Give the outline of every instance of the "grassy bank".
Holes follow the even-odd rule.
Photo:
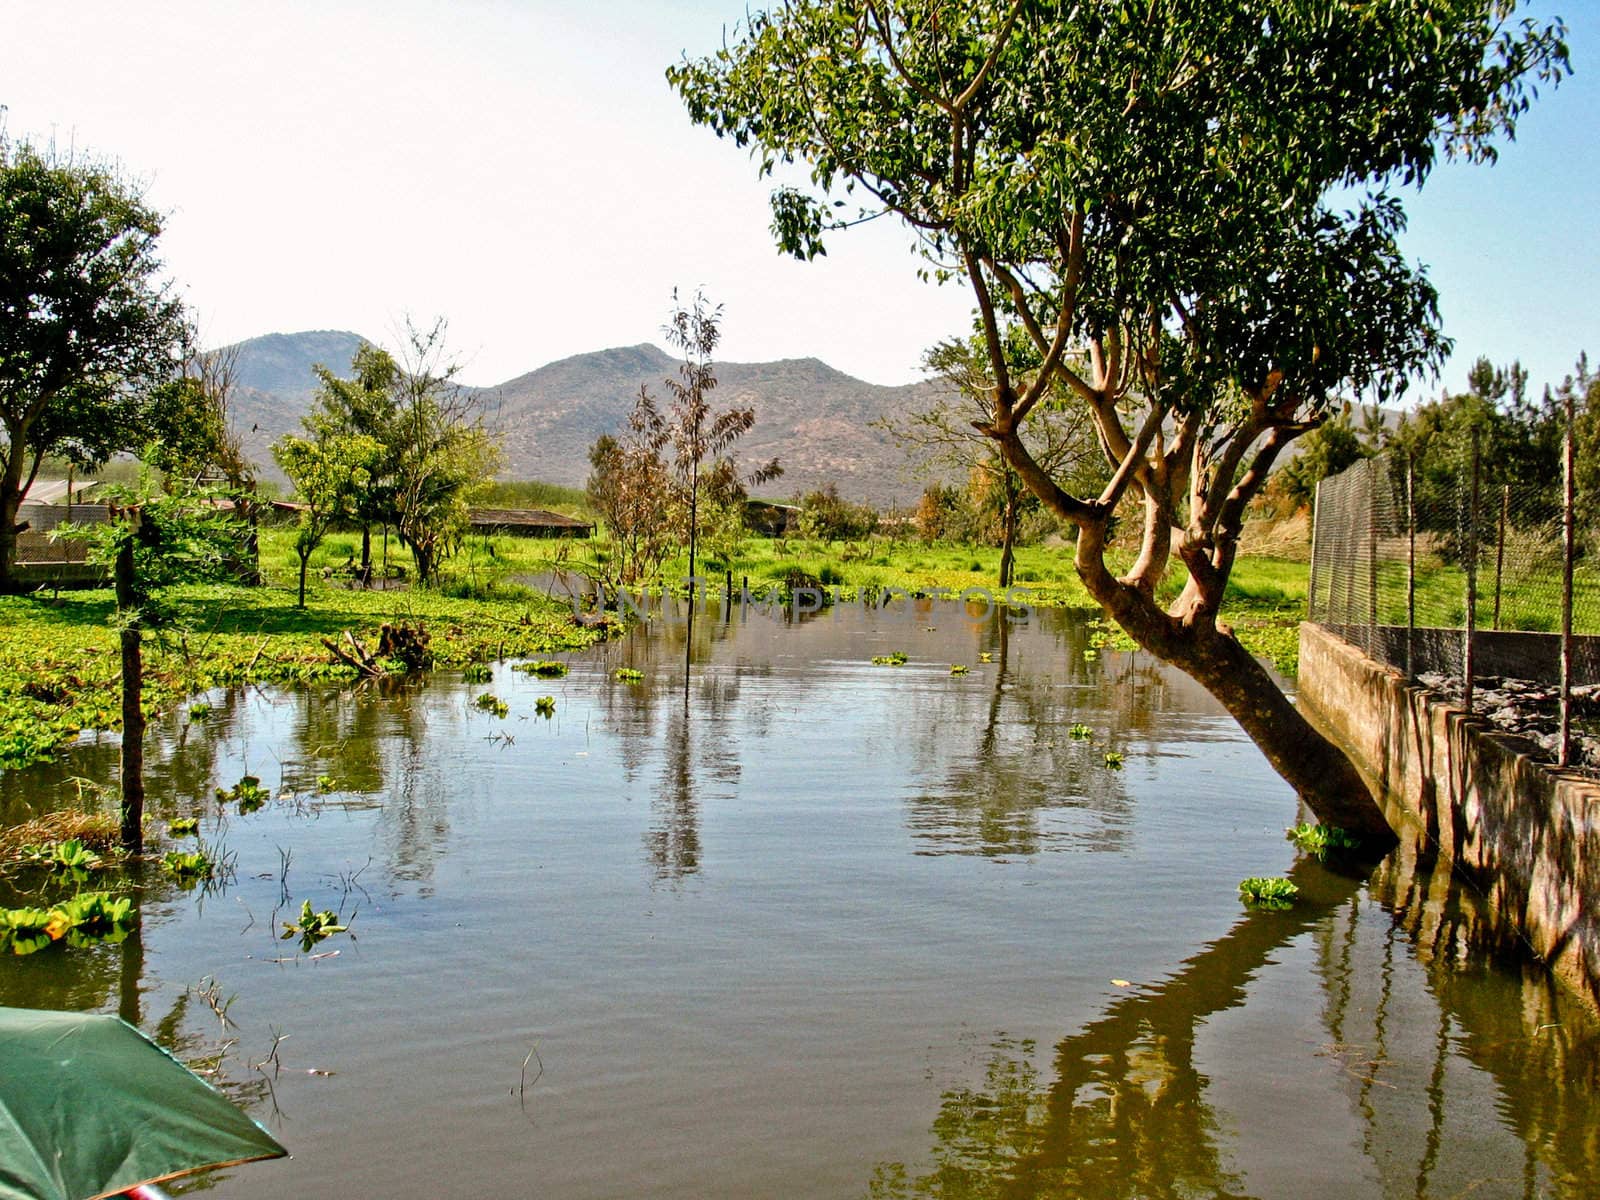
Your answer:
[[[152,713],[173,709],[212,686],[242,682],[339,680],[354,677],[351,669],[335,662],[322,641],[350,630],[370,643],[381,623],[402,620],[426,624],[437,664],[448,667],[499,657],[544,654],[591,644],[598,635],[573,624],[569,607],[532,591],[518,580],[563,565],[581,569],[598,550],[590,543],[507,537],[473,538],[450,566],[450,577],[439,590],[358,591],[338,580],[337,572],[359,552],[355,535],[333,536],[312,556],[307,608],[294,607],[295,560],[288,528],[263,530],[262,563],[269,584],[261,589],[213,585],[178,588],[167,597],[172,623],[147,639],[145,708]],[[84,729],[115,729],[119,724],[117,650],[111,592],[101,589],[48,596],[0,598],[0,768],[19,767],[51,756]],[[850,544],[752,538],[733,561],[715,566],[758,593],[797,573],[846,590],[892,587],[915,593],[994,587],[999,555],[992,547],[945,547],[882,539]],[[1305,607],[1306,566],[1286,559],[1241,559],[1234,573],[1227,613],[1247,646],[1291,673],[1295,667],[1296,627]],[[1019,549],[1016,578],[1033,604],[1093,607],[1071,566],[1070,547]],[[682,577],[686,563],[668,563],[667,578]],[[391,545],[391,562],[409,566],[409,559]],[[1182,583],[1181,572],[1163,590],[1174,596]],[[1113,629],[1103,635],[1110,645],[1126,644]]]
[[[279,577],[261,589],[213,585],[178,588],[166,599],[174,622],[146,639],[145,709],[152,713],[171,709],[214,685],[252,681],[310,681],[354,678],[352,669],[335,663],[322,641],[350,630],[372,647],[380,624],[400,620],[425,623],[437,665],[456,666],[493,657],[542,654],[589,645],[599,635],[573,625],[569,608],[527,592],[471,601],[435,592],[360,592],[318,584],[309,592],[306,610],[297,609],[290,581]],[[18,767],[49,757],[82,729],[119,727],[119,668],[112,594],[105,589],[62,593],[59,598],[0,597],[0,768]]]

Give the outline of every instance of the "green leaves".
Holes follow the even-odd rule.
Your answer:
[[[284,922],[280,940],[290,940],[298,937],[301,949],[308,952],[318,943],[333,935],[348,930],[348,925],[337,924],[339,917],[330,910],[313,911],[308,899],[303,901],[298,922]]]
[[[61,902],[48,909],[30,908],[0,909],[0,953],[7,950],[18,956],[29,955],[61,941],[75,948],[106,942],[113,943],[123,941],[138,924],[131,898],[114,896],[105,892],[86,892]]]
[[[1285,911],[1293,907],[1299,895],[1299,887],[1287,879],[1279,877],[1251,877],[1241,881],[1239,885],[1240,898],[1247,906],[1272,911]]]

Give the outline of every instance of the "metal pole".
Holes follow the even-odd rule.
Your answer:
[[[1308,620],[1318,621],[1318,571],[1319,537],[1322,515],[1321,494],[1324,480],[1317,482],[1313,497],[1310,571],[1308,587]]]
[[[1502,576],[1506,534],[1509,511],[1510,489],[1509,485],[1503,485],[1497,535],[1493,615],[1493,629],[1497,631],[1501,629]]]
[[[1416,518],[1414,484],[1414,460],[1409,452],[1406,457],[1405,477],[1408,543],[1407,572],[1407,626],[1406,649],[1406,673],[1408,680],[1415,677],[1414,650],[1414,637],[1416,621]]]
[[[1378,472],[1375,461],[1369,460],[1364,465],[1367,484],[1367,518],[1368,616],[1367,624],[1368,630],[1367,651],[1370,656],[1388,661],[1387,647],[1380,655],[1378,616],[1377,508],[1378,494],[1377,480]]]
[[[1476,631],[1477,569],[1480,471],[1481,467],[1479,430],[1475,427],[1472,431],[1468,526],[1466,536],[1467,571],[1466,618],[1463,650],[1464,708],[1467,713],[1473,712],[1475,652],[1473,643]]]
[[[1565,425],[1563,447],[1563,542],[1562,619],[1560,675],[1560,726],[1558,744],[1558,765],[1565,767],[1571,764],[1571,707],[1573,643],[1573,591],[1575,548],[1575,465],[1573,432],[1574,416],[1573,390],[1568,388],[1565,397]]]

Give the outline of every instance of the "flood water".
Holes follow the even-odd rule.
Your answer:
[[[870,612],[847,604],[800,621],[757,609],[697,623],[686,707],[683,626],[667,614],[631,636],[572,656],[566,678],[540,679],[499,666],[488,684],[445,673],[395,688],[221,691],[196,725],[173,719],[152,746],[149,791],[158,816],[202,815],[202,839],[232,857],[229,882],[186,892],[150,872],[142,897],[142,933],[122,944],[0,960],[0,1004],[118,1012],[218,1078],[295,1156],[214,1176],[217,1194],[233,1197],[1481,1197],[1592,1196],[1600,1162],[1600,1046],[1593,1023],[1495,939],[1474,896],[1406,849],[1360,880],[1299,860],[1282,832],[1299,817],[1293,796],[1237,728],[1191,681],[1144,656],[1092,649],[1082,616],[1044,610],[1019,623],[952,603],[915,602]],[[105,738],[58,764],[0,778],[0,820],[17,820],[72,793],[71,777],[114,779],[115,740]],[[276,935],[305,899],[348,917],[349,929],[306,953]],[[1300,883],[1303,901],[1290,913],[1246,912],[1235,894],[1241,877],[1285,874]],[[277,794],[257,813],[221,812],[212,792],[251,773]],[[486,691],[510,705],[504,719],[473,704]],[[897,649],[910,656],[899,668],[868,661]],[[644,671],[643,683],[616,681],[621,665]]]

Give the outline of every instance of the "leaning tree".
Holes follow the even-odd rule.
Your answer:
[[[96,467],[117,451],[137,448],[145,440],[149,389],[176,371],[187,334],[181,305],[162,275],[156,247],[160,217],[143,203],[139,190],[110,165],[8,138],[0,127],[0,435],[0,591],[13,590],[17,536],[28,527],[18,520],[19,506],[46,455],[62,455],[82,467]]]
[[[762,173],[808,168],[809,186],[779,186],[771,198],[778,247],[803,259],[821,253],[828,232],[884,213],[899,217],[918,237],[931,275],[970,285],[989,357],[992,417],[982,425],[1030,490],[1077,531],[1075,568],[1093,598],[1141,645],[1192,674],[1225,705],[1317,815],[1385,845],[1393,835],[1350,759],[1312,727],[1235,637],[1220,612],[1246,509],[1284,448],[1349,397],[1387,398],[1445,356],[1434,288],[1400,253],[1401,187],[1422,183],[1442,154],[1487,161],[1527,107],[1538,80],[1556,81],[1567,69],[1563,27],[1516,19],[1516,0],[795,0],[751,17],[719,51],[668,71],[692,118],[753,151]],[[1075,494],[1031,455],[1023,431],[1059,381],[1091,412],[1111,470],[1097,494]],[[1143,531],[1137,552],[1119,573],[1108,559],[1108,528],[1119,509],[1133,506]],[[1004,348],[1008,322],[1025,327],[1042,364],[1026,381],[1013,377]],[[1175,601],[1161,604],[1156,588],[1177,559],[1188,577]]]

